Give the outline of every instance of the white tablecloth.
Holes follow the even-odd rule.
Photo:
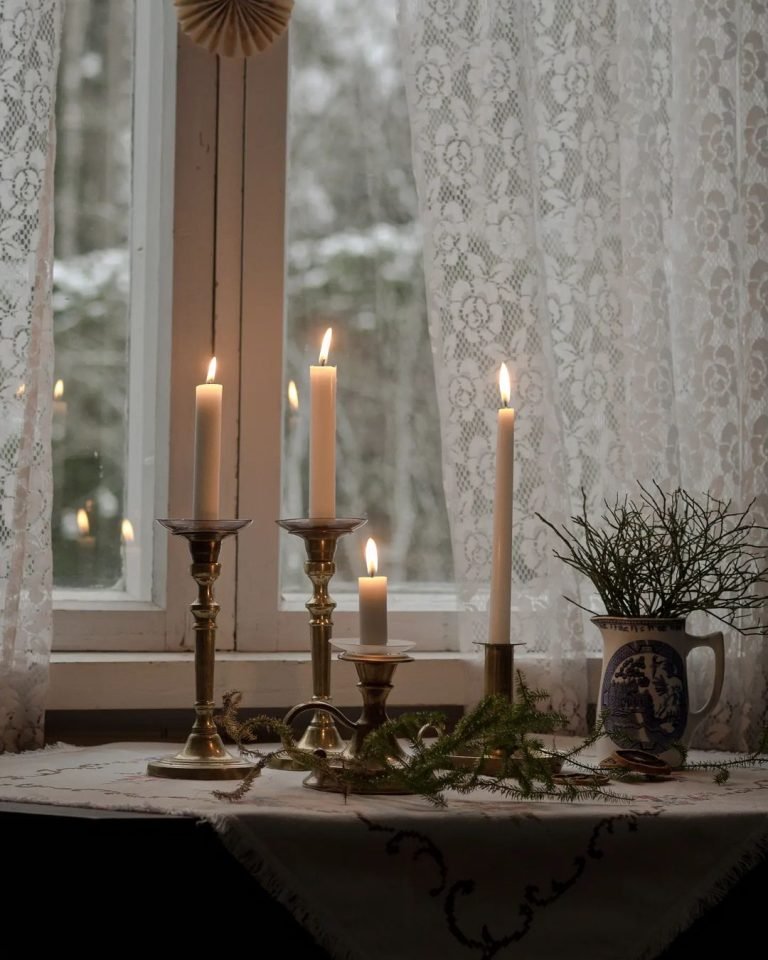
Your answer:
[[[62,747],[0,758],[0,800],[195,816],[210,821],[226,845],[334,957],[350,960],[410,960],[472,958],[646,960],[659,952],[768,851],[768,768],[735,769],[727,785],[714,784],[711,772],[681,773],[675,781],[615,786],[627,803],[549,801],[524,803],[495,799],[483,794],[449,798],[448,809],[438,809],[416,797],[343,797],[302,788],[302,774],[266,770],[243,802],[233,806],[214,798],[211,791],[230,787],[207,782],[153,779],[145,775],[147,759],[172,752],[168,745],[123,743],[91,748]]]

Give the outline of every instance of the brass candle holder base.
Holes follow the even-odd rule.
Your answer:
[[[313,586],[313,596],[306,604],[310,617],[309,621],[311,646],[313,715],[298,744],[300,748],[312,751],[320,749],[329,755],[341,753],[346,747],[332,716],[325,706],[331,702],[330,664],[331,658],[332,614],[337,604],[329,597],[328,585],[335,572],[335,555],[338,539],[356,530],[367,521],[363,518],[343,518],[323,519],[299,518],[276,521],[282,528],[304,541],[307,556],[304,569]],[[288,758],[274,758],[269,765],[276,769],[299,771],[305,769]]]
[[[387,648],[377,647],[377,652],[366,652],[365,647],[351,641],[335,641],[335,645],[348,648],[338,658],[354,664],[359,680],[357,685],[361,692],[363,705],[359,720],[352,722],[336,705],[328,704],[325,709],[343,726],[352,731],[352,737],[344,749],[335,757],[330,758],[331,769],[344,770],[345,761],[358,759],[365,739],[371,732],[380,728],[388,719],[386,712],[386,701],[393,687],[392,680],[395,669],[401,663],[412,662],[413,658],[403,651],[414,644],[401,642],[395,646],[393,652],[382,652]],[[388,776],[388,766],[396,764],[405,755],[401,746],[393,736],[388,744],[389,750],[385,762],[372,761],[363,768],[363,777],[352,787],[341,783],[335,776],[312,771],[302,782],[307,788],[331,792],[376,795],[403,795],[411,792]],[[289,724],[301,713],[315,708],[314,701],[295,706],[286,714],[285,723]]]
[[[333,718],[326,709],[320,709],[320,705],[324,706],[330,703],[330,697],[313,697],[311,701],[305,706],[314,708],[314,712],[306,729],[296,745],[302,749],[313,751],[321,750],[330,755],[342,753],[346,745],[340,734]],[[268,764],[269,768],[298,772],[307,769],[288,757],[273,757]]]
[[[213,701],[216,623],[219,606],[214,598],[213,585],[222,570],[219,561],[221,543],[225,538],[236,534],[252,522],[248,519],[210,521],[179,519],[162,519],[158,521],[175,535],[183,536],[188,540],[192,561],[190,572],[198,587],[198,598],[191,604],[195,634],[195,722],[182,750],[174,756],[150,761],[146,772],[151,776],[185,779],[214,780],[241,779],[253,768],[253,764],[233,756],[225,749],[213,719],[214,705]]]
[[[147,773],[151,776],[182,779],[215,780],[243,779],[253,767],[253,763],[233,757],[225,748],[215,729],[208,729],[208,722],[212,714],[213,703],[211,711],[201,718],[199,714],[194,726],[202,719],[201,728],[190,733],[183,749],[176,755],[148,762]]]

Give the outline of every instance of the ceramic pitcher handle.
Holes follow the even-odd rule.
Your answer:
[[[724,679],[724,636],[722,632],[718,631],[711,634],[699,637],[686,634],[687,638],[690,643],[689,652],[697,647],[709,647],[715,655],[715,673],[712,693],[708,701],[699,711],[689,711],[689,720],[700,721],[713,710],[719,700],[722,690]]]

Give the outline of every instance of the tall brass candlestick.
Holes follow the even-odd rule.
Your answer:
[[[250,524],[252,520],[208,520],[162,519],[158,521],[175,535],[183,536],[188,540],[192,561],[190,572],[198,587],[198,597],[191,605],[195,634],[195,721],[183,749],[174,756],[151,761],[148,766],[148,775],[170,778],[215,780],[243,778],[252,768],[252,763],[233,757],[225,748],[214,723],[214,678],[216,623],[219,605],[214,599],[213,586],[221,571],[219,556],[222,541]]]
[[[312,674],[312,701],[318,704],[309,724],[298,745],[305,750],[321,749],[330,754],[340,753],[345,745],[332,716],[320,706],[331,701],[331,641],[333,623],[332,614],[336,606],[328,592],[328,585],[335,572],[335,554],[338,539],[362,526],[367,520],[360,518],[309,519],[301,518],[276,521],[283,529],[304,540],[307,558],[303,567],[313,586],[313,595],[306,604],[309,614]],[[277,758],[272,765],[281,769],[299,770],[305,769],[287,758]]]

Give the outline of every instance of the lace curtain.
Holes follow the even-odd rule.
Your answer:
[[[52,384],[52,343],[51,302],[53,161],[55,152],[54,107],[61,11],[59,0],[0,0],[0,489],[2,498],[0,520],[0,752],[41,746],[51,633],[51,563],[49,518],[51,502],[50,427]]]
[[[600,654],[598,631],[562,595],[593,604],[588,588],[552,557],[552,542],[534,513],[564,520],[578,508],[583,487],[591,509],[649,479],[755,504],[762,523],[768,515],[768,2],[757,0],[400,0],[400,22],[416,176],[425,235],[425,258],[431,330],[441,404],[444,470],[461,604],[467,615],[466,643],[484,638],[490,559],[497,370],[503,359],[512,362],[516,409],[513,630],[526,668],[541,665],[555,705],[585,719],[587,654]],[[768,644],[734,635],[728,637],[726,683],[720,705],[703,732],[702,743],[744,748],[764,720]]]

